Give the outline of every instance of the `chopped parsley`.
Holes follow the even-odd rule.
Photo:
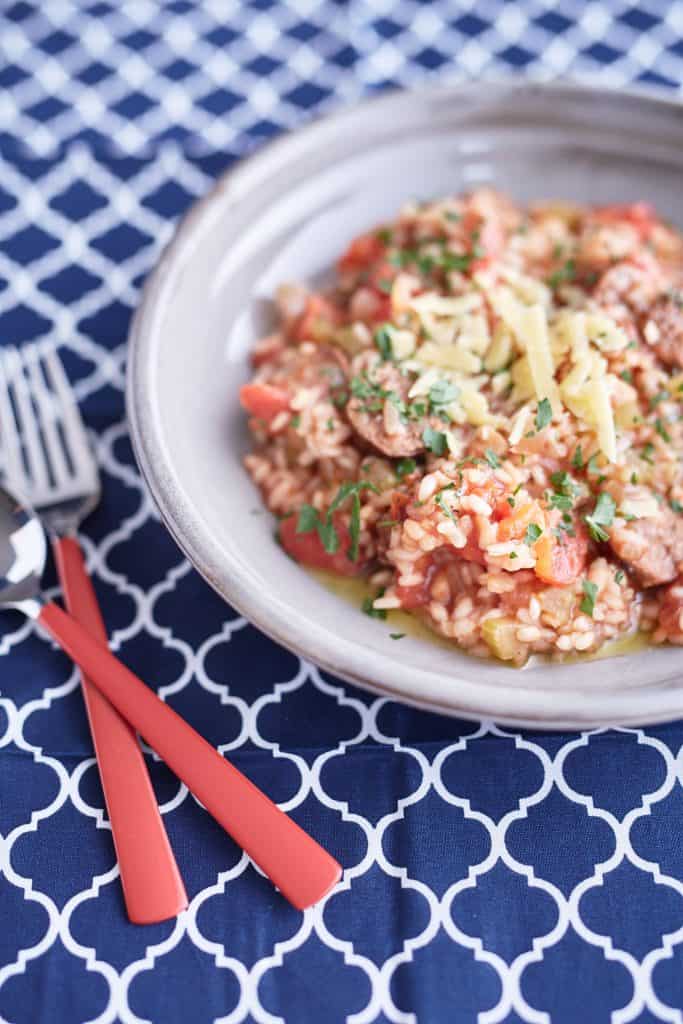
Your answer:
[[[447,449],[447,438],[445,433],[436,431],[428,425],[424,430],[422,436],[422,440],[426,448],[437,456],[443,456]]]
[[[595,452],[589,459],[587,463],[587,472],[592,475],[596,475],[601,473],[601,468],[598,464],[598,458],[601,452]]]
[[[291,418],[290,423],[291,427],[297,428],[300,426],[301,418],[300,414],[297,414]]]
[[[584,467],[584,463],[582,449],[580,443],[576,449],[572,458],[572,464],[576,469],[580,470]]]
[[[390,633],[389,635],[392,640],[399,640],[403,638],[408,634],[405,633]]]
[[[668,391],[661,391],[656,394],[650,398],[649,403],[650,408],[653,409],[663,401],[670,397]]]
[[[538,404],[538,408],[536,414],[535,423],[537,431],[544,429],[552,420],[552,408],[550,402],[547,398],[543,398]]]
[[[524,538],[524,543],[531,547],[539,539],[543,531],[539,525],[535,523],[531,523],[527,526]]]
[[[604,542],[609,539],[609,535],[603,527],[608,527],[613,524],[616,507],[614,500],[608,492],[601,492],[598,497],[593,511],[591,515],[586,515],[584,519],[588,527],[591,537],[597,542]]]
[[[550,478],[556,492],[564,496],[574,497],[579,493],[580,489],[570,474],[565,471],[552,473]]]
[[[564,511],[569,511],[573,506],[573,500],[571,496],[559,493],[551,493],[549,496],[549,506]]]
[[[390,279],[380,279],[377,286],[382,293],[388,294],[392,291],[393,283]]]
[[[580,610],[592,618],[598,589],[596,584],[588,580],[582,581],[582,588],[584,596],[580,604]]]
[[[644,461],[653,466],[653,460],[654,446],[651,442],[647,442],[649,443],[645,444],[640,454],[640,458]]]
[[[412,474],[416,468],[416,461],[412,458],[402,458],[396,465],[395,470],[397,477],[401,479],[406,476]]]
[[[379,493],[377,487],[368,481],[347,481],[340,486],[324,517],[310,504],[305,504],[300,508],[297,522],[296,533],[307,533],[316,531],[327,554],[335,554],[339,548],[339,536],[333,521],[333,515],[342,504],[350,497],[352,498],[349,531],[351,542],[347,551],[348,558],[354,562],[358,560],[360,527],[360,493],[364,490],[371,490],[375,493]]]
[[[630,482],[633,486],[638,484],[638,476],[636,472],[632,472],[630,478]]]
[[[451,382],[446,380],[438,380],[429,388],[429,400],[433,408],[450,404],[457,398],[460,392],[457,386]]]
[[[373,606],[374,600],[382,596],[384,592],[383,588],[375,597],[366,596],[362,602],[361,609],[364,613],[370,617],[385,620],[387,616],[386,610],[382,609],[375,609]]]
[[[384,361],[390,361],[394,359],[392,336],[393,336],[393,327],[389,324],[385,323],[376,330],[374,336],[374,341]]]
[[[671,508],[675,513],[679,514],[683,513],[683,504],[675,499],[672,499],[670,503]]]
[[[657,418],[655,422],[655,429],[658,435],[667,443],[671,443],[671,437],[660,418]]]
[[[623,570],[619,569],[615,573],[614,578],[617,584],[621,584],[625,578],[625,574]]]
[[[346,405],[348,401],[349,396],[347,390],[341,390],[331,395],[331,400],[335,407],[340,408]]]
[[[547,280],[547,284],[554,289],[565,282],[573,280],[576,268],[574,259],[568,259],[561,267],[550,275]]]
[[[376,232],[376,236],[379,241],[386,245],[390,244],[393,238],[393,232],[388,228],[381,228]]]
[[[455,516],[452,510],[443,497],[443,491],[452,489],[455,485],[448,485],[436,494],[435,498],[435,502],[437,505],[446,516],[454,522],[457,521]]]
[[[447,210],[444,215],[446,220],[454,222],[457,222],[461,220],[461,214],[453,210]]]
[[[633,382],[633,377],[631,371],[625,368],[619,375],[622,380],[630,384]]]
[[[496,469],[500,467],[500,461],[496,453],[491,450],[493,449],[487,448],[484,453],[486,461],[492,469]]]

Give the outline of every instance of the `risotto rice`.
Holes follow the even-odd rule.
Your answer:
[[[339,260],[336,287],[322,294],[288,283],[277,292],[278,329],[255,346],[253,379],[240,390],[255,445],[245,464],[278,524],[278,541],[297,562],[347,576],[363,576],[375,590],[369,613],[401,608],[419,616],[430,628],[469,652],[522,665],[532,653],[558,657],[596,651],[602,644],[639,628],[655,642],[683,643],[683,238],[645,203],[592,207],[556,202],[521,208],[493,190],[481,189],[468,194],[407,205],[395,220],[355,239]]]

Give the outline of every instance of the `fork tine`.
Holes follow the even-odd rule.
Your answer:
[[[48,467],[39,432],[35,413],[32,406],[26,378],[23,371],[22,361],[16,349],[8,353],[6,363],[9,367],[8,376],[15,402],[15,415],[19,432],[25,442],[28,476],[32,487],[43,490],[50,486]]]
[[[3,456],[3,464],[4,474],[11,484],[22,490],[26,490],[28,482],[21,454],[20,438],[16,421],[10,398],[10,380],[7,370],[6,362],[9,348],[0,349],[0,450]]]
[[[68,448],[77,473],[89,473],[95,475],[94,457],[78,410],[74,394],[61,362],[54,350],[50,349],[44,355],[44,365],[47,377],[57,397],[62,416],[62,423]]]
[[[73,474],[65,456],[64,447],[57,425],[60,411],[56,408],[55,399],[48,389],[39,365],[40,351],[32,348],[30,356],[27,349],[24,363],[35,405],[53,475],[57,486],[69,480]]]

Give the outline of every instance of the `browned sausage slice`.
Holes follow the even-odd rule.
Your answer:
[[[683,518],[662,506],[659,515],[614,526],[610,533],[610,545],[619,558],[634,572],[643,587],[650,587],[672,582],[683,568]]]
[[[416,455],[425,449],[422,434],[428,421],[426,416],[405,415],[409,404],[408,393],[414,379],[413,375],[403,374],[394,363],[380,361],[375,353],[364,352],[355,357],[352,364],[351,390],[352,394],[346,408],[348,418],[358,435],[375,449],[385,455],[394,458]]]
[[[647,343],[651,345],[659,358],[665,365],[683,368],[683,293],[669,293],[657,299],[643,322],[643,335]]]

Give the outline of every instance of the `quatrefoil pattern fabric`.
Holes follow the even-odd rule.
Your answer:
[[[17,0],[0,8],[0,346],[40,340],[58,347],[77,392],[102,470],[105,497],[81,534],[114,647],[179,712],[335,853],[347,871],[326,903],[302,914],[290,909],[172,775],[149,754],[149,768],[190,898],[190,908],[172,923],[136,929],[125,918],[110,833],[75,672],[69,662],[22,620],[2,612],[0,631],[0,1020],[17,1024],[211,1024],[342,1024],[475,1024],[597,1024],[683,1020],[683,731],[680,725],[562,735],[523,733],[424,714],[355,690],[273,644],[217,598],[192,570],[160,524],[131,457],[123,406],[127,327],[144,278],[186,207],[235,159],[274,135],[377,89],[444,78],[576,75],[615,86],[633,83],[678,90],[683,74],[683,3],[652,0],[606,2],[355,0],[111,0]]]

